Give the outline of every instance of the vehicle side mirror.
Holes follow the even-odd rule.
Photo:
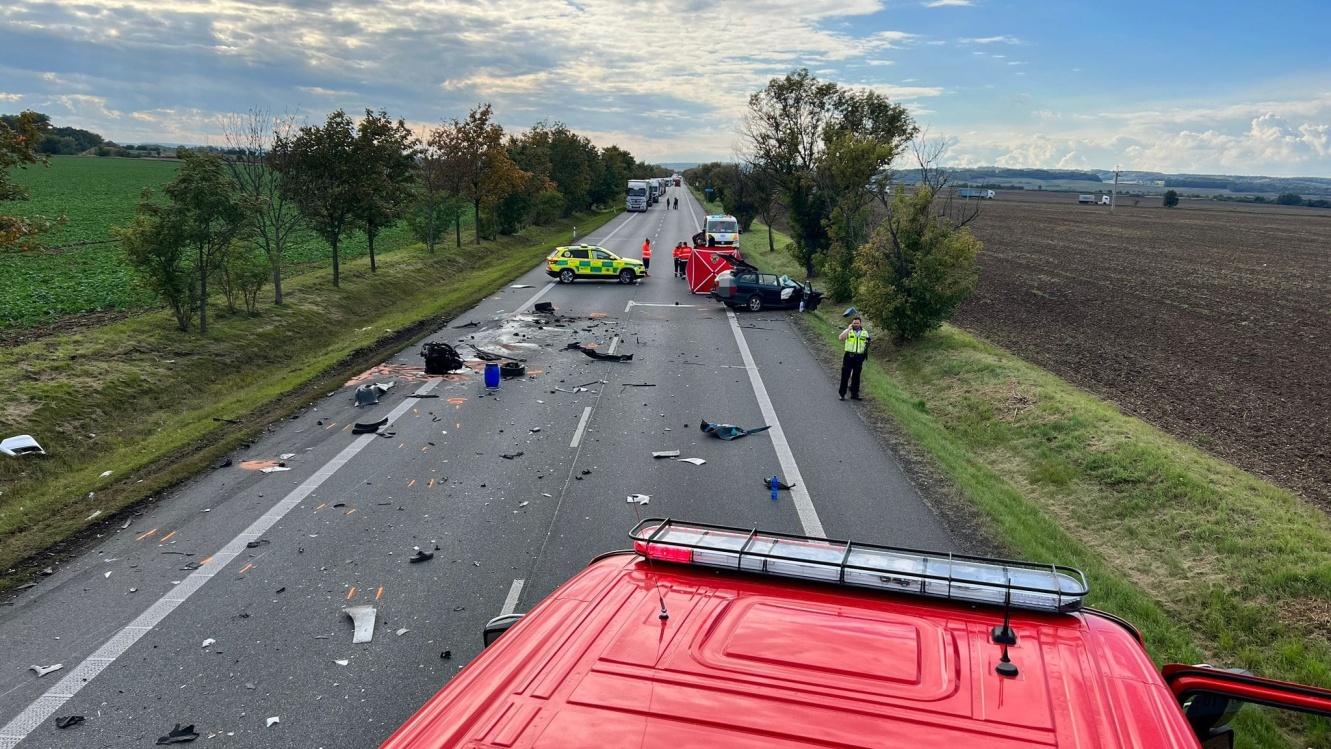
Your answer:
[[[1209,667],[1172,664],[1162,668],[1163,675],[1204,749],[1232,749],[1234,742],[1233,731],[1228,725],[1246,702],[1280,709],[1331,717],[1331,690],[1256,677],[1245,671],[1213,669]]]
[[[483,628],[483,642],[485,647],[489,647],[493,643],[524,616],[523,614],[510,614],[491,618]]]

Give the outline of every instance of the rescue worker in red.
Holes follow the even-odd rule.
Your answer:
[[[673,251],[675,277],[685,277],[687,264],[692,249],[685,242],[678,242]]]
[[[650,276],[649,272],[651,255],[651,246],[650,239],[646,238],[642,247],[642,260],[644,267],[644,276]]]
[[[861,317],[857,316],[852,319],[850,326],[840,334],[839,340],[845,343],[839,390],[840,399],[845,400],[848,382],[852,400],[861,400],[859,393],[862,366],[867,356],[867,348],[871,338],[867,331],[863,329]]]

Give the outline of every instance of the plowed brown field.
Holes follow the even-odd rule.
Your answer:
[[[1215,203],[1164,210],[1155,198],[1135,208],[1129,198],[1110,217],[1107,207],[1077,205],[1075,195],[1000,193],[997,200],[985,202],[971,229],[984,244],[981,281],[975,295],[959,312],[953,322],[1117,404],[1121,408],[1331,510],[1331,210],[1266,208],[1227,210]]]

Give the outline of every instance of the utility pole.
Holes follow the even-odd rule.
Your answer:
[[[1110,214],[1113,215],[1116,202],[1116,196],[1117,186],[1121,170],[1121,165],[1116,165],[1114,171],[1114,181],[1111,195]]]

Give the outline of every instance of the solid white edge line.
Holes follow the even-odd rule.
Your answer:
[[[582,438],[592,411],[592,406],[586,406],[576,428],[575,433],[569,447],[574,448],[578,447]]]
[[[120,656],[245,550],[247,544],[259,538],[373,440],[378,435],[366,434],[360,436],[322,467],[208,559],[208,563],[198,568],[110,638],[51,688],[0,729],[0,749],[12,749]],[[410,410],[418,402],[408,399],[389,413],[390,422]],[[427,393],[441,381],[432,379],[415,392]]]
[[[500,612],[500,616],[506,616],[511,614],[515,611],[520,595],[525,583],[525,579],[515,579],[512,584],[505,599]]]
[[[726,312],[766,424],[772,427],[769,431],[781,468],[786,473],[786,482],[792,484],[791,495],[806,536],[825,538],[825,533],[792,453],[776,412],[765,387],[733,310],[728,308]]]
[[[634,214],[629,214],[627,219],[599,241],[603,242],[607,241],[617,233],[628,225],[637,216]]]

